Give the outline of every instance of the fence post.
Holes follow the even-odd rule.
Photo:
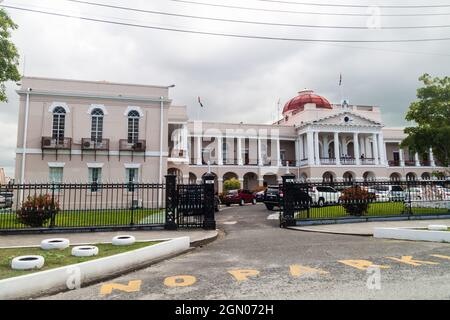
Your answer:
[[[56,213],[55,206],[55,184],[56,183],[52,182],[51,187],[51,205],[50,209],[51,215],[51,219],[50,223],[49,228],[54,228],[55,226],[55,217]]]
[[[204,192],[204,217],[203,228],[209,230],[216,230],[215,211],[214,205],[215,199],[214,185],[215,179],[215,175],[208,173],[203,176]]]
[[[282,210],[282,215],[280,223],[281,227],[285,228],[289,226],[293,226],[296,224],[294,216],[295,212],[294,203],[294,182],[295,176],[291,173],[287,173],[281,177],[283,183],[282,187],[283,191]]]
[[[165,175],[166,182],[165,211],[165,223],[164,228],[167,230],[176,230],[178,226],[176,220],[177,200],[176,179],[176,175]]]

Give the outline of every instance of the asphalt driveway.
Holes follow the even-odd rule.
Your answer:
[[[450,299],[450,244],[385,240],[368,237],[317,233],[280,229],[277,220],[267,219],[272,212],[267,211],[263,205],[247,205],[243,207],[235,206],[222,210],[217,216],[218,226],[224,234],[213,243],[196,249],[188,253],[106,282],[48,297],[49,299],[327,299]]]

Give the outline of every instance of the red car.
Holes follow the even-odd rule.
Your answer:
[[[248,190],[243,189],[239,190],[232,190],[228,191],[224,197],[224,201],[223,201],[226,206],[230,206],[232,204],[238,204],[242,206],[246,203],[251,203],[255,205],[256,203],[256,196],[251,192]]]

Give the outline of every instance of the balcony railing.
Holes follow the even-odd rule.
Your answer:
[[[146,140],[137,140],[133,142],[128,142],[128,140],[126,139],[121,139],[119,142],[119,151],[141,152],[145,152],[146,150]]]
[[[388,163],[390,167],[396,167],[400,166],[400,161],[396,160],[389,160]]]
[[[428,160],[422,160],[421,162],[420,160],[420,165],[423,166],[431,166],[431,162]]]
[[[413,160],[405,160],[405,166],[415,166],[415,161]]]
[[[320,158],[320,163],[323,165],[335,165],[336,163],[336,159],[334,158]]]
[[[360,161],[362,165],[374,165],[375,163],[375,159],[373,158],[361,158]]]
[[[42,159],[44,159],[44,151],[47,150],[55,151],[55,155],[57,160],[58,158],[58,151],[61,150],[69,150],[69,156],[71,160],[72,138],[62,137],[57,138],[49,137],[42,137],[41,141]]]
[[[85,151],[109,151],[109,139],[101,139],[82,138],[81,149]]]
[[[353,158],[345,157],[341,157],[340,159],[340,163],[343,165],[355,165],[356,163],[355,159]]]
[[[131,152],[131,157],[133,161],[134,155],[136,153],[143,153],[144,155],[144,160],[145,162],[146,141],[147,140],[136,140],[132,142],[130,142],[126,139],[120,139],[119,142],[119,160],[120,162],[121,153],[124,152]]]
[[[46,137],[42,137],[41,144],[41,149],[46,150],[44,149],[51,150],[71,150],[72,146],[72,138],[62,137],[58,138]]]

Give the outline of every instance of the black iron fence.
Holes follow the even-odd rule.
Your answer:
[[[211,195],[205,193],[209,191],[214,198],[214,192],[205,187],[205,183],[197,185],[176,185],[176,176],[166,176],[166,184],[142,183],[99,183],[83,184],[61,183],[33,184],[13,184],[0,186],[0,233],[13,232],[36,232],[82,230],[90,231],[110,229],[141,229],[160,228],[175,229],[179,227],[205,227],[205,217],[214,221],[214,211],[207,212],[207,201],[211,199]],[[185,210],[189,204],[194,210]]]
[[[279,186],[283,196],[280,197],[281,221],[282,226],[293,225],[304,223],[320,223],[341,221],[345,219],[354,220],[374,220],[378,218],[399,217],[409,218],[413,216],[428,217],[442,215],[450,215],[450,184],[448,180],[425,180],[391,181],[337,182],[306,183],[295,181],[292,176],[286,175],[283,179],[283,184]]]

